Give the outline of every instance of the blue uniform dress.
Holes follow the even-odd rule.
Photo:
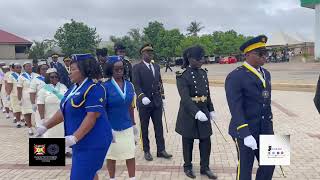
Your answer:
[[[120,88],[112,78],[111,80],[105,81],[104,86],[106,90],[106,110],[108,117],[108,119],[111,124],[112,129],[116,131],[121,131],[129,128],[133,126],[132,121],[128,110],[132,105],[132,104],[135,94],[133,86],[129,81],[125,80],[124,83],[123,89],[120,89]]]
[[[135,147],[134,136],[132,128],[133,124],[130,115],[129,111],[130,107],[134,107],[135,105],[134,100],[135,94],[133,85],[129,81],[125,80],[123,85],[123,89],[121,89],[113,78],[103,83],[107,93],[106,111],[113,130],[115,131],[114,133],[116,141],[115,143],[112,143],[108,152],[107,157],[108,159],[117,160],[124,160],[134,158],[135,154]]]
[[[93,128],[80,140],[74,145],[72,147],[73,152],[71,173],[70,180],[92,180],[97,172],[103,165],[104,159],[112,140],[112,136],[111,127],[108,121],[105,110],[105,102],[106,96],[104,87],[99,84],[95,84],[91,79],[87,79],[80,86],[73,85],[66,93],[61,102],[60,107],[64,117],[65,135],[72,135],[80,126],[87,114],[87,112],[96,112],[100,113]]]

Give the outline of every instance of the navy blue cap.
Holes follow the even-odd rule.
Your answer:
[[[240,51],[243,51],[241,52],[246,53],[255,49],[261,48],[265,48],[266,47],[266,43],[268,39],[265,35],[260,35],[258,36],[253,38],[247,41],[240,46]]]
[[[108,56],[108,63],[112,64],[118,62],[118,61],[122,61],[122,60],[121,56],[117,56],[116,55],[112,56]]]
[[[88,53],[89,54],[73,54],[72,56],[72,60],[79,61],[85,60],[88,59],[95,59],[93,55]]]

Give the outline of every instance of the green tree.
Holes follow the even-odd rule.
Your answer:
[[[188,27],[187,26],[188,35],[197,36],[200,31],[205,27],[200,25],[202,24],[199,22],[193,21],[193,23],[192,21]]]
[[[144,28],[144,40],[152,44],[154,48],[155,52],[155,60],[158,61],[163,58],[172,57],[176,56],[176,50],[184,36],[178,29],[166,30],[163,25],[162,23],[155,21],[153,22],[149,22],[148,26]]]
[[[159,36],[160,32],[166,31],[162,23],[158,22],[159,21],[155,21],[153,22],[149,22],[148,26],[144,28],[143,32],[144,34],[144,41],[145,41],[154,45],[155,46],[159,40]]]
[[[77,22],[74,20],[72,18],[70,23],[66,23],[56,31],[54,37],[61,48],[63,53],[68,55],[72,54],[81,53],[94,53],[98,45],[101,41],[101,40],[99,36],[96,31],[96,28],[91,28],[82,22]]]
[[[47,40],[49,39],[42,41],[33,41],[33,45],[31,47],[27,52],[28,54],[28,58],[31,59],[35,60],[40,59],[45,59],[49,56],[50,56],[52,52],[51,50],[55,45],[56,44],[54,40]]]
[[[140,32],[140,30],[136,28],[137,29],[132,29],[127,33],[129,34],[122,37],[119,37],[111,36],[110,39],[113,43],[122,43],[126,48],[127,56],[131,58],[138,59],[140,56],[139,50],[140,48],[143,44],[143,36]]]
[[[213,32],[212,37],[212,39],[214,43],[215,48],[214,53],[220,55],[226,55],[237,54],[241,53],[239,49],[239,48],[241,45],[243,43],[251,37],[245,37],[244,35],[240,34],[233,30],[230,30],[225,32],[219,31],[217,31]]]
[[[157,48],[158,55],[165,58],[170,57],[178,56],[180,55],[176,54],[176,50],[179,45],[183,39],[184,37],[184,35],[177,29],[171,29],[173,30],[168,30],[162,31],[159,33],[158,40],[156,44]]]

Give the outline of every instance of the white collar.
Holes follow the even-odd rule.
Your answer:
[[[152,63],[147,63],[147,62],[143,60],[144,64],[148,66],[149,68],[149,65],[152,65]]]

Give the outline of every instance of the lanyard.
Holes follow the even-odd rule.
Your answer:
[[[87,77],[78,87],[76,86],[74,86],[74,87],[70,93],[69,94],[64,101],[63,106],[64,106],[67,101],[75,94],[79,91],[81,87],[85,84],[88,79]]]
[[[266,84],[265,80],[259,72],[254,68],[246,62],[244,62],[243,65],[245,67],[250,71],[256,75],[260,80],[262,83],[264,88],[266,88]]]

